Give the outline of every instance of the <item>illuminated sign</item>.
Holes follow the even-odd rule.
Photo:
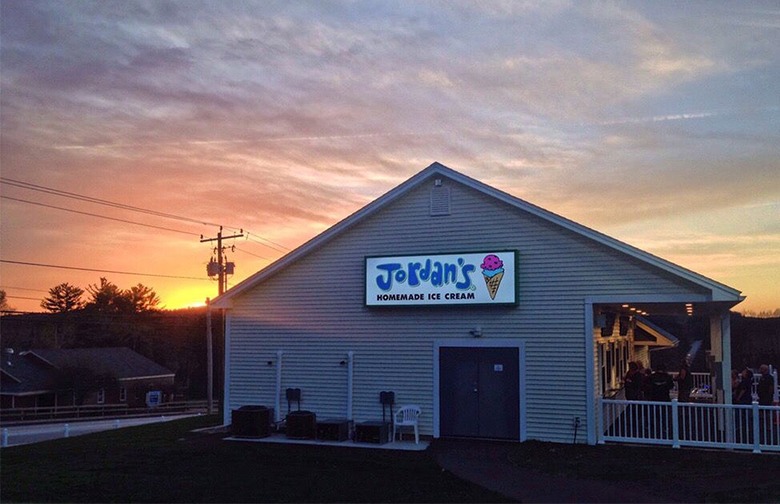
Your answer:
[[[516,251],[488,251],[473,253],[378,257],[367,257],[365,263],[365,286],[366,306],[397,306],[475,304],[491,305],[496,304],[517,304],[517,266],[518,256]]]

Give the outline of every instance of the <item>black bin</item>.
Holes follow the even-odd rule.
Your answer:
[[[269,408],[264,406],[252,405],[248,405],[232,410],[231,414],[232,428],[233,435],[240,437],[256,437],[260,438],[270,436],[270,431],[271,417]]]
[[[301,439],[314,439],[316,436],[316,414],[310,411],[298,410],[288,414],[286,421],[286,435],[288,438]]]

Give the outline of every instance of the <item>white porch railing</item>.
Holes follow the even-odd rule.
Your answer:
[[[780,406],[760,406],[755,402],[750,405],[704,404],[696,403],[680,403],[676,400],[667,402],[614,400],[599,398],[597,411],[601,413],[598,420],[598,443],[609,441],[667,445],[674,447],[689,446],[716,448],[749,449],[756,453],[764,451],[780,451]]]

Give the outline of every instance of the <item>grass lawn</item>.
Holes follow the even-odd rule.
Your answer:
[[[192,429],[217,424],[217,417],[198,417],[184,420],[110,431],[30,445],[2,449],[0,464],[0,498],[4,502],[20,501],[29,502],[399,502],[508,502],[502,496],[462,480],[443,470],[424,452],[406,452],[336,447],[226,442],[218,435],[191,434]]]
[[[430,453],[303,445],[230,442],[223,441],[224,434],[191,433],[193,429],[218,424],[218,417],[212,416],[121,429],[30,445],[2,449],[0,453],[0,501],[5,502],[403,502],[509,502],[505,497],[462,480],[439,467]],[[567,478],[622,484],[633,490],[650,489],[654,495],[668,495],[670,500],[708,502],[780,502],[780,454],[754,454],[746,452],[618,445],[589,446],[533,442],[508,445],[504,462],[538,472],[563,475]]]
[[[638,446],[615,444],[595,446],[547,443],[530,441],[511,447],[508,458],[516,465],[552,474],[560,474],[582,479],[622,482],[629,486],[640,485],[653,489],[663,489],[661,495],[665,494],[683,501],[718,502],[780,502],[780,453],[753,454],[749,451],[705,450],[687,448],[675,449],[667,447]]]

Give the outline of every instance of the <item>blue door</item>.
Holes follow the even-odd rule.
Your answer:
[[[469,437],[519,440],[519,350],[515,347],[440,347],[440,432],[442,437]]]

